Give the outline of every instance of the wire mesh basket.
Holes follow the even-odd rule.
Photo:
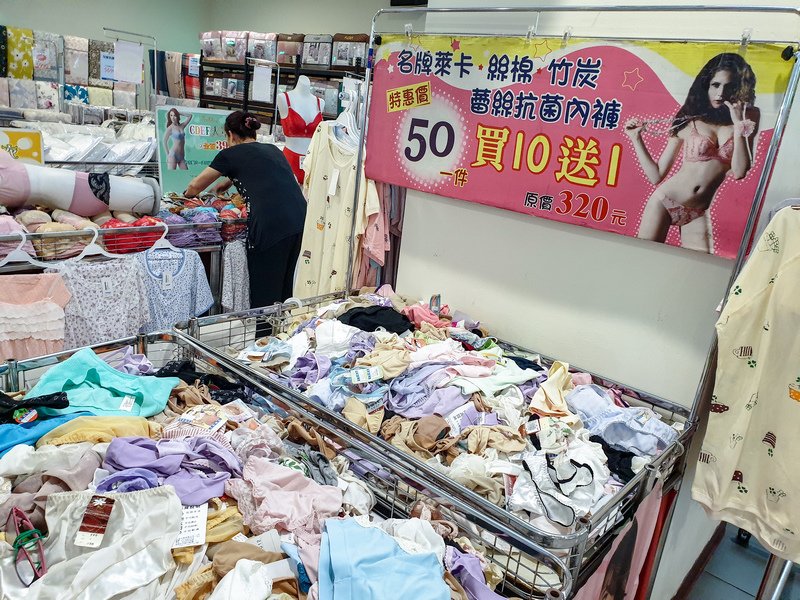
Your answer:
[[[352,470],[367,484],[377,501],[374,513],[384,518],[408,518],[421,501],[440,512],[443,518],[457,525],[460,536],[465,536],[476,548],[484,549],[486,558],[500,569],[501,579],[495,591],[506,597],[512,596],[526,600],[568,598],[572,589],[572,578],[563,560],[540,548],[522,535],[507,531],[502,524],[430,482],[418,472],[415,465],[396,460],[370,444],[347,435],[296,404],[292,398],[269,388],[245,369],[221,360],[196,341],[180,334],[160,333],[127,338],[93,346],[94,351],[100,356],[124,348],[146,355],[156,369],[173,360],[192,360],[197,370],[222,375],[249,386],[269,400],[283,416],[298,419],[304,427],[313,428],[337,454],[343,454],[350,462]],[[0,385],[9,393],[30,389],[48,369],[72,356],[75,350],[23,361],[9,361],[0,365]]]
[[[650,408],[666,422],[681,431],[678,439],[655,458],[602,507],[580,519],[572,533],[558,535],[539,529],[526,520],[494,504],[427,465],[414,456],[405,453],[325,407],[311,401],[301,393],[286,387],[268,376],[266,372],[247,365],[239,365],[266,387],[291,399],[320,420],[407,465],[413,465],[425,480],[444,490],[450,495],[502,524],[505,532],[513,532],[551,551],[566,563],[577,586],[585,581],[594,571],[611,545],[618,530],[632,518],[638,507],[660,479],[666,491],[680,479],[681,458],[697,426],[689,420],[690,411],[684,407],[592,374],[595,383],[617,389],[628,404]],[[234,358],[242,348],[251,344],[266,331],[290,334],[292,325],[322,312],[323,307],[343,297],[343,292],[236,313],[200,318],[178,326],[178,330],[193,338],[207,351],[216,355],[219,360],[235,363]],[[502,348],[540,355],[543,366],[549,367],[554,360],[511,343],[499,341]]]
[[[45,164],[49,167],[60,168],[91,173],[106,173],[119,176],[126,176],[151,177],[157,179],[160,177],[159,168],[159,164],[153,161],[149,162],[137,162],[127,163],[105,162],[65,161],[52,161]]]

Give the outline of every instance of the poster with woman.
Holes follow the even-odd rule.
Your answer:
[[[783,46],[768,44],[748,44],[652,42],[470,37],[423,36],[385,36],[376,53],[366,168],[369,178],[418,190],[730,258],[736,256],[793,64],[782,59]]]
[[[156,131],[161,183],[164,193],[174,192],[182,193],[190,181],[207,167],[219,151],[227,146],[224,130],[224,123],[229,111],[214,110],[180,106],[161,106],[156,109]]]

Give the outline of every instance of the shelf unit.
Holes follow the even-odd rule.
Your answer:
[[[268,103],[250,100],[249,95],[255,65],[248,63],[242,64],[209,61],[201,58],[200,67],[200,106],[206,108],[221,107],[246,110],[268,119],[272,124],[272,133],[281,120],[275,106],[279,85],[293,87],[293,83],[302,75],[312,78],[332,80],[342,80],[349,76],[363,77],[366,69],[359,67],[347,69],[340,68],[304,67],[299,63],[295,65],[281,64],[279,81],[275,70],[273,74],[273,102]],[[206,93],[206,77],[212,74],[221,78],[232,77],[238,79],[237,75],[241,75],[244,82],[244,99],[220,97]],[[336,114],[323,113],[323,119],[330,120],[337,118]],[[251,58],[248,52],[247,58]]]

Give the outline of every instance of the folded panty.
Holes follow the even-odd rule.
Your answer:
[[[369,413],[365,404],[355,398],[349,398],[346,402],[341,414],[350,421],[373,434],[377,434],[380,430],[383,420],[385,411],[383,405]]]
[[[450,545],[446,550],[444,563],[446,568],[460,583],[471,600],[500,600],[504,598],[492,591],[487,584],[480,560],[477,556],[461,552]]]
[[[158,478],[156,474],[146,469],[136,468],[132,468],[116,472],[104,478],[97,484],[96,491],[101,493],[110,492],[116,492],[121,493],[155,488],[160,486]]]
[[[310,386],[327,376],[331,367],[331,361],[328,357],[309,352],[298,358],[292,370],[289,375],[292,387],[299,390],[304,391]]]
[[[631,452],[640,456],[653,456],[659,454],[678,438],[678,432],[667,424],[660,420],[660,416],[647,407],[636,407],[624,408],[617,406],[604,389],[596,385],[583,385],[577,387],[567,395],[566,400],[571,408],[580,415],[586,429],[593,434],[601,437],[614,448]]]
[[[62,409],[69,406],[69,400],[66,393],[59,392],[38,397],[16,400],[4,393],[0,391],[0,423],[4,423],[15,422],[14,415],[17,410],[24,409],[35,409],[45,407],[56,409]]]

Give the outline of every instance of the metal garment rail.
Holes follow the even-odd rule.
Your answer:
[[[740,13],[800,17],[800,7],[787,5],[716,5],[700,4],[680,6],[655,4],[645,6],[609,5],[564,6],[552,5],[521,7],[489,7],[395,8],[381,9],[373,17],[371,28],[365,80],[368,86],[371,81],[378,20],[382,15],[475,14],[533,14],[537,15],[544,13]],[[775,164],[779,145],[783,135],[800,78],[800,51],[795,45],[787,59],[795,58],[787,91],[779,111],[774,133],[766,154],[765,163],[748,217],[747,224],[725,292],[727,296],[744,263],[757,220],[760,214]],[[709,347],[701,377],[691,407],[691,420],[696,420],[701,402],[713,386],[716,346],[716,340]],[[779,592],[786,578],[774,577],[768,570],[758,598],[771,598]],[[370,97],[368,93],[362,108],[361,122],[365,124],[360,134],[357,164],[363,164],[367,129],[366,124]],[[352,290],[356,232],[356,223],[353,219],[349,252],[349,265],[347,277],[347,290]],[[356,214],[362,181],[362,177],[356,177],[352,214]],[[743,40],[707,39],[694,41],[734,42]],[[658,553],[659,560],[666,538],[666,533],[661,538]],[[779,571],[784,568],[778,561],[770,561],[770,565]],[[757,40],[797,44],[798,40],[773,40]],[[460,35],[449,31],[435,31],[436,35]],[[528,28],[528,35],[536,35],[535,28]],[[664,41],[689,41],[681,38],[671,38]],[[602,39],[621,39],[610,35]],[[669,526],[668,521],[664,526],[665,532]]]
[[[103,27],[104,36],[118,41],[121,39],[117,36],[109,35],[109,33],[126,35],[144,39],[152,40],[152,45],[154,53],[153,68],[153,79],[154,85],[151,86],[151,94],[154,90],[157,95],[158,85],[158,45],[156,37],[148,34],[144,34],[122,30],[107,27]],[[148,95],[147,100],[148,108],[149,106],[149,97]],[[141,45],[141,41],[137,42]]]
[[[61,262],[70,258],[55,258],[60,254],[67,253],[77,243],[88,244],[94,231],[98,231],[98,243],[101,239],[111,253],[121,253],[120,258],[133,253],[147,250],[164,232],[164,226],[145,226],[108,229],[86,229],[62,232],[26,233],[27,241],[33,244],[38,258],[44,262],[52,261],[54,269]],[[212,223],[167,224],[168,235],[181,233],[212,231],[217,232],[217,242],[200,241],[197,245],[180,248],[208,255],[209,282],[215,302],[214,312],[221,310],[221,298],[223,273],[222,256],[225,240],[225,227],[230,226],[240,227],[247,224],[245,219],[235,219]],[[0,274],[19,272],[39,271],[39,267],[23,262],[16,262],[0,267]],[[19,234],[0,235],[0,243],[17,245],[20,241]],[[101,257],[89,260],[108,260]],[[145,236],[151,239],[148,241],[141,240]]]

